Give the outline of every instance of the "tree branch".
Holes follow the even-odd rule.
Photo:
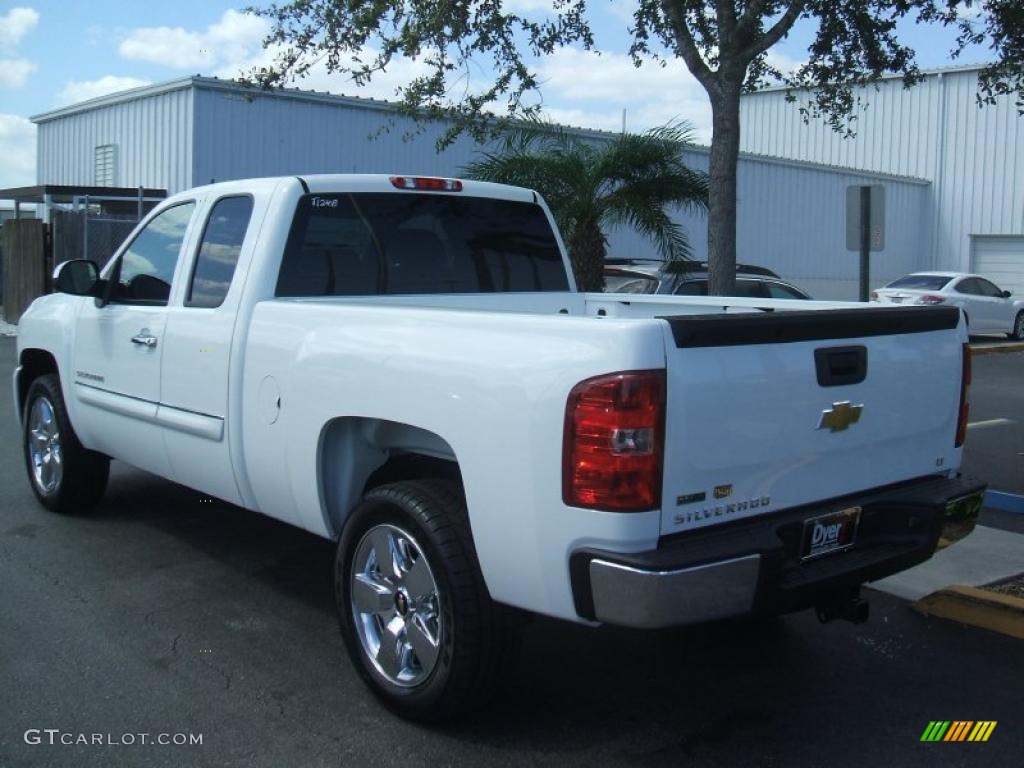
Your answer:
[[[802,13],[807,4],[805,0],[793,0],[781,18],[771,28],[744,50],[741,54],[744,60],[751,61],[777,43],[792,27]]]
[[[719,44],[720,48],[724,49],[731,46],[732,41],[737,22],[733,0],[716,0],[716,14],[719,30]]]
[[[737,23],[737,32],[741,37],[752,29],[755,21],[764,13],[767,4],[767,0],[753,0],[747,4],[743,13]]]
[[[660,0],[660,4],[672,28],[679,54],[684,60],[689,70],[710,94],[715,85],[714,72],[709,68],[698,50],[691,32],[687,26],[686,21],[681,12],[681,4],[676,0]]]

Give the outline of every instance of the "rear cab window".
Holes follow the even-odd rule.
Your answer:
[[[306,194],[299,200],[277,282],[277,297],[568,291],[566,269],[553,232],[542,207],[533,203],[448,194],[418,193]]]
[[[891,282],[885,288],[899,288],[925,290],[940,290],[946,286],[952,278],[947,276],[935,275],[910,275]]]

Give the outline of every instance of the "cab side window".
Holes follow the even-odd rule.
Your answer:
[[[680,284],[675,290],[675,295],[702,296],[707,295],[708,291],[708,285],[707,281],[687,281]]]
[[[987,297],[1002,298],[1002,291],[989,281],[981,278],[974,278],[980,294]]]
[[[224,197],[215,203],[206,224],[196,257],[196,261],[184,306],[212,308],[220,306],[226,297],[236,267],[253,209],[253,199],[248,196]]]
[[[981,292],[977,283],[979,282],[974,278],[968,278],[961,281],[954,289],[959,293],[970,295],[981,295]]]
[[[736,279],[736,291],[734,295],[738,297],[759,298],[766,298],[766,293],[762,283],[756,280]]]
[[[778,283],[767,282],[763,284],[770,298],[785,299],[798,299],[803,300],[809,297],[796,290],[788,286]]]
[[[174,272],[195,206],[192,201],[168,208],[153,218],[135,238],[118,261],[111,276],[110,302],[162,306],[167,304]]]

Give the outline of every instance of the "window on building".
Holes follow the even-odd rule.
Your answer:
[[[95,165],[94,182],[96,186],[116,186],[116,145],[110,144],[97,146],[95,149]]]
[[[224,197],[214,205],[206,224],[197,255],[188,295],[185,302],[186,306],[211,308],[220,306],[226,297],[240,253],[253,209],[253,200],[250,196]]]

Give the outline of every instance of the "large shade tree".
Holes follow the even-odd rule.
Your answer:
[[[639,134],[624,134],[613,139],[588,139],[557,126],[536,121],[510,130],[496,151],[484,153],[465,169],[469,177],[524,186],[540,191],[557,221],[566,243],[580,290],[602,291],[608,228],[627,224],[652,240],[666,260],[690,256],[690,248],[685,231],[672,216],[677,209],[702,210],[706,207],[708,190],[706,174],[686,167],[682,155],[691,138],[685,124],[671,124]]]
[[[808,90],[807,113],[820,114],[841,130],[856,106],[855,88],[893,72],[901,74],[909,87],[921,78],[912,48],[900,38],[898,25],[905,20],[955,28],[954,57],[972,45],[988,44],[993,62],[980,73],[979,102],[991,101],[1001,94],[1013,94],[1024,109],[1024,4],[1019,0],[713,0],[637,0],[628,34],[631,53],[637,66],[679,57],[707,92],[712,108],[708,233],[711,293],[724,294],[734,289],[736,253],[736,178],[740,137],[739,104],[742,91],[775,80]],[[525,11],[535,4],[482,0],[295,0],[252,10],[271,19],[273,29],[265,42],[280,52],[273,66],[252,71],[249,79],[264,86],[283,85],[318,64],[361,85],[401,57],[420,61],[425,70],[399,89],[401,106],[411,114],[453,120],[449,139],[465,128],[479,135],[500,127],[501,120],[537,114],[542,103],[531,95],[539,88],[534,62],[566,45],[591,50],[595,45],[587,0],[552,0],[548,11]],[[806,61],[791,73],[773,68],[767,54],[801,20],[812,32]]]

